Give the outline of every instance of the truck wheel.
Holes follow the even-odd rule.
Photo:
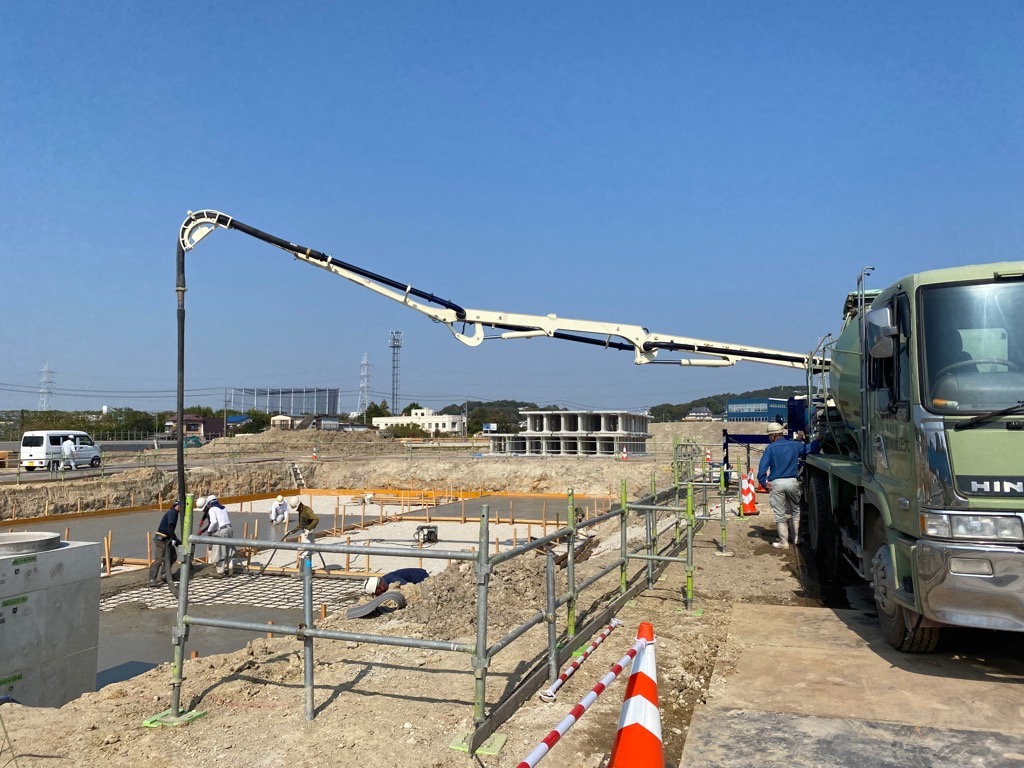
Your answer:
[[[824,578],[834,578],[838,570],[838,548],[827,480],[820,472],[812,472],[809,477],[807,499],[808,541],[816,556],[821,574]]]
[[[35,470],[35,467],[33,466],[28,466],[24,468],[27,470],[25,471],[31,472]]]
[[[96,468],[100,466],[101,460],[99,457],[93,457],[90,461],[90,465],[92,468]]]
[[[872,526],[865,556],[870,556],[870,572],[873,591],[883,636],[890,645],[900,652],[929,653],[935,650],[941,629],[935,627],[920,628],[921,615],[897,602],[895,597],[896,587],[891,552],[888,546],[885,526],[881,517],[877,517]]]

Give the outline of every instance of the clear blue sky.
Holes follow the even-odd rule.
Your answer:
[[[4,260],[0,408],[36,408],[43,363],[57,372],[51,407],[173,409],[176,355],[175,239],[187,211],[215,207],[251,225],[472,307],[636,323],[655,331],[805,352],[839,326],[842,301],[863,265],[875,265],[874,288],[921,269],[1024,257],[1024,6],[1018,2],[428,3],[171,3],[42,1],[0,3],[0,251]],[[222,387],[339,386],[345,411],[356,406],[361,354],[370,356],[372,400],[391,399],[390,330],[402,330],[401,399],[437,408],[465,399],[517,399],[576,407],[640,407],[803,380],[796,372],[750,363],[718,370],[632,365],[632,355],[550,340],[494,341],[472,350],[421,316],[236,232],[218,231],[187,256],[187,386],[190,403],[222,404]]]

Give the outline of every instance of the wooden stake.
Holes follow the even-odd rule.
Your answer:
[[[350,553],[346,552],[345,555],[345,571],[349,573],[350,567]],[[351,537],[346,535],[346,545],[351,545]]]
[[[269,639],[269,638],[273,638],[273,633],[272,631],[267,633],[266,637]],[[275,622],[273,620],[269,620],[267,623],[270,625],[274,625]]]
[[[192,650],[190,654],[190,659],[194,660],[199,658],[199,652],[196,650]]]
[[[327,613],[327,608],[326,604],[320,604],[320,619],[322,620],[326,619]]]

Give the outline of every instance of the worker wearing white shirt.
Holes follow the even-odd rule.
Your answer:
[[[272,524],[277,524],[286,522],[289,506],[282,495],[278,495],[272,504],[269,510],[269,517]]]
[[[68,435],[61,444],[62,452],[62,457],[61,470],[65,470],[69,463],[72,470],[77,470],[75,459],[76,450],[77,450],[75,441],[73,436]]]

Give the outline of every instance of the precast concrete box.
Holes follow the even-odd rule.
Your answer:
[[[99,543],[61,542],[58,533],[2,533],[0,537],[0,695],[10,696],[27,706],[58,707],[86,692],[95,691],[98,657],[101,547]]]

